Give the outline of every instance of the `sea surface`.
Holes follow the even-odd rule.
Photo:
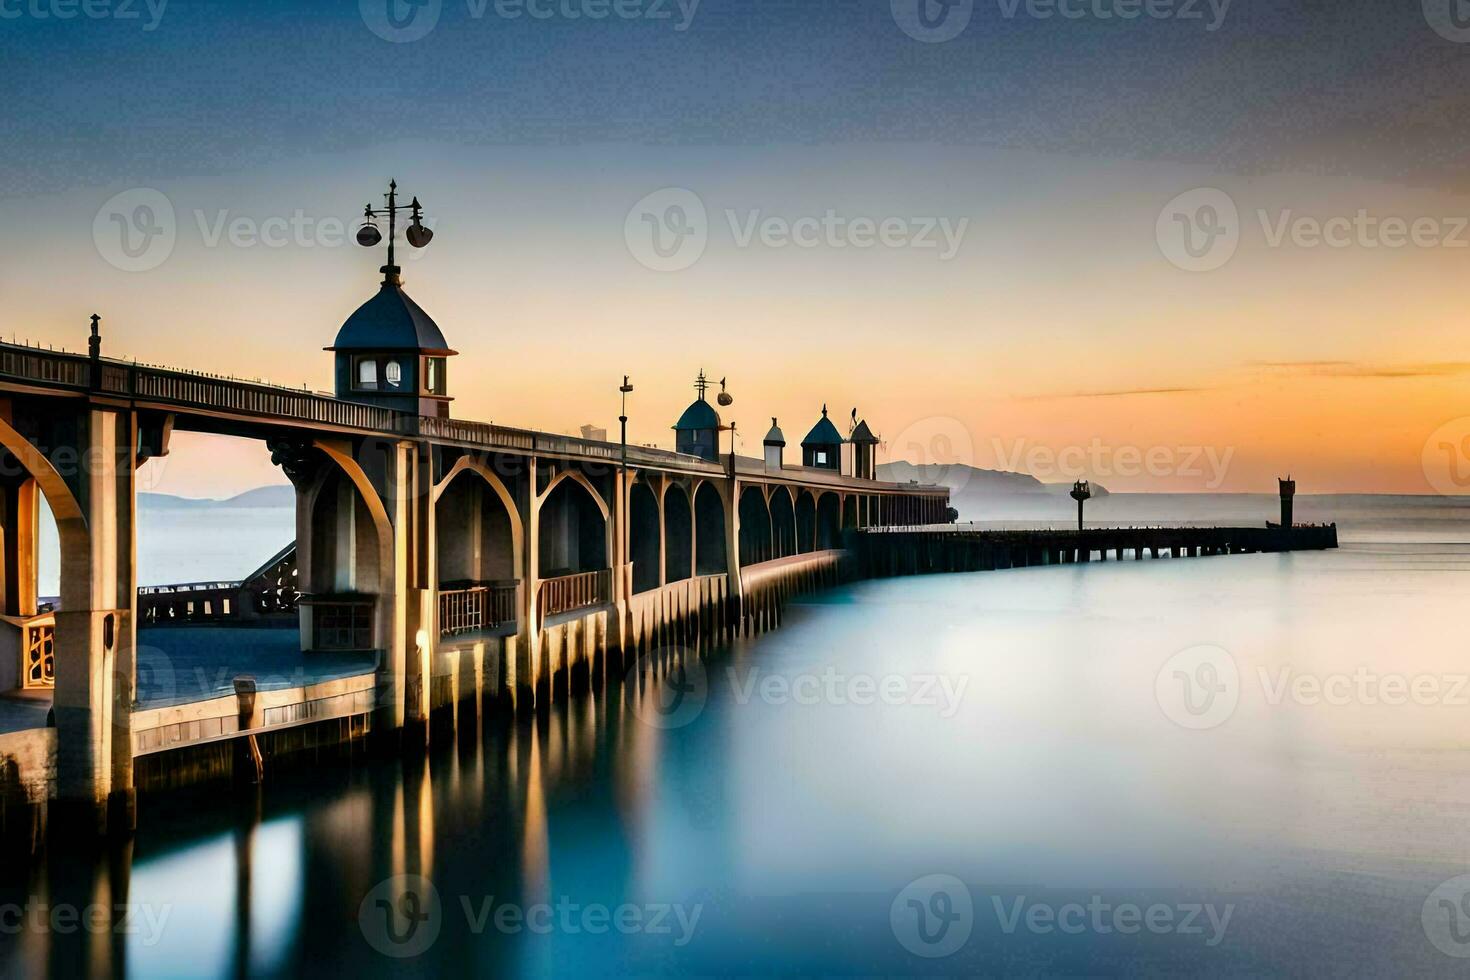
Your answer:
[[[68,975],[107,962],[135,977],[259,976],[945,974],[1464,975],[1470,946],[1470,744],[1470,511],[1435,498],[1302,498],[1297,519],[1340,521],[1344,546],[1337,552],[1111,562],[857,583],[794,602],[780,630],[720,649],[667,649],[598,693],[526,722],[473,725],[406,761],[320,761],[308,770],[269,772],[264,788],[144,798],[133,844],[91,860],[68,853],[31,872],[0,872],[0,977],[50,970]],[[1117,494],[1088,505],[1096,520],[1123,524],[1274,517],[1271,497],[1145,501]],[[131,908],[130,934],[64,929],[43,916],[8,934],[6,909],[81,905],[88,896]],[[204,577],[236,575],[254,560],[242,543],[233,565]],[[263,561],[280,536],[250,535]],[[158,553],[153,575],[179,574],[169,561]],[[1040,519],[996,511],[991,521]]]

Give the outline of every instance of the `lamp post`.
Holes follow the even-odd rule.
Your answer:
[[[1089,481],[1077,480],[1069,495],[1077,501],[1078,513],[1078,528],[1079,532],[1083,530],[1083,514],[1084,502],[1091,497]]]
[[[621,397],[620,432],[620,465],[621,495],[623,499],[623,513],[621,538],[623,565],[629,564],[630,556],[630,527],[631,509],[629,497],[630,493],[627,476],[627,419],[626,408],[627,396],[635,390],[626,374],[619,389]]]
[[[429,244],[433,236],[432,230],[422,224],[422,208],[416,196],[408,206],[399,206],[396,202],[396,180],[390,180],[389,191],[386,196],[386,206],[376,209],[370,204],[364,208],[364,223],[357,233],[356,239],[359,245],[370,248],[379,244],[383,237],[375,222],[386,215],[389,223],[387,264],[380,270],[385,274],[385,284],[397,284],[399,269],[395,263],[396,217],[401,210],[410,213],[410,224],[406,231],[406,238],[413,248],[423,248]]]

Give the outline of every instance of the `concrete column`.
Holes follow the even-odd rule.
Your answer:
[[[412,559],[410,536],[406,531],[411,522],[413,484],[411,477],[415,449],[411,443],[404,442],[394,445],[390,486],[390,518],[393,529],[392,568],[383,571],[381,586],[387,601],[388,628],[378,673],[378,693],[374,724],[376,731],[397,731],[404,726],[409,716],[407,694],[410,652],[414,647],[412,623],[414,619],[407,584],[410,580]],[[300,497],[298,493],[298,528],[301,528]],[[298,569],[298,575],[305,576],[305,567]]]
[[[136,423],[132,413],[92,407],[78,419],[82,468],[74,481],[88,533],[62,542],[62,610],[57,614],[55,712],[57,731],[57,815],[82,827],[131,829],[133,812],[132,755],[130,724],[135,682],[135,465]]]
[[[539,677],[540,654],[538,621],[540,510],[541,501],[538,490],[536,457],[527,457],[527,492],[522,516],[523,526],[523,568],[522,605],[513,675],[510,686],[512,702],[517,711],[535,707],[535,692]]]
[[[406,592],[408,620],[405,624],[406,680],[406,720],[413,725],[427,725],[431,710],[432,659],[438,636],[437,548],[433,497],[431,448],[425,444],[410,444],[408,480],[411,492],[410,520],[404,528],[394,527],[395,551],[399,539],[403,537],[411,559],[410,578],[401,589]]]
[[[3,537],[3,564],[0,568],[0,592],[4,593],[0,611],[13,616],[30,616],[36,613],[37,545],[39,530],[39,501],[38,486],[34,478],[24,478],[4,490]]]

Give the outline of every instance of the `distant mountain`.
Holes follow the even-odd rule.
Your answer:
[[[258,487],[226,499],[194,498],[155,493],[139,493],[138,506],[154,510],[193,509],[216,507],[295,507],[295,492],[293,487],[286,485]]]
[[[1072,483],[1045,483],[1028,474],[1014,472],[989,470],[958,464],[949,465],[937,464],[916,465],[905,461],[879,464],[876,475],[880,480],[903,483],[914,481],[950,487],[957,495],[976,496],[1031,494],[1052,494],[1067,495],[1072,488]],[[1108,496],[1109,491],[1094,481],[1090,486],[1094,497]]]

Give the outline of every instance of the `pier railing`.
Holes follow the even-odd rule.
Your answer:
[[[518,614],[520,581],[510,580],[479,584],[463,588],[440,590],[439,595],[439,624],[441,637],[457,636],[482,630],[502,628],[516,622]]]
[[[602,605],[611,601],[611,569],[603,569],[594,571],[570,574],[541,580],[539,594],[539,609],[542,616],[549,616],[584,608]]]

